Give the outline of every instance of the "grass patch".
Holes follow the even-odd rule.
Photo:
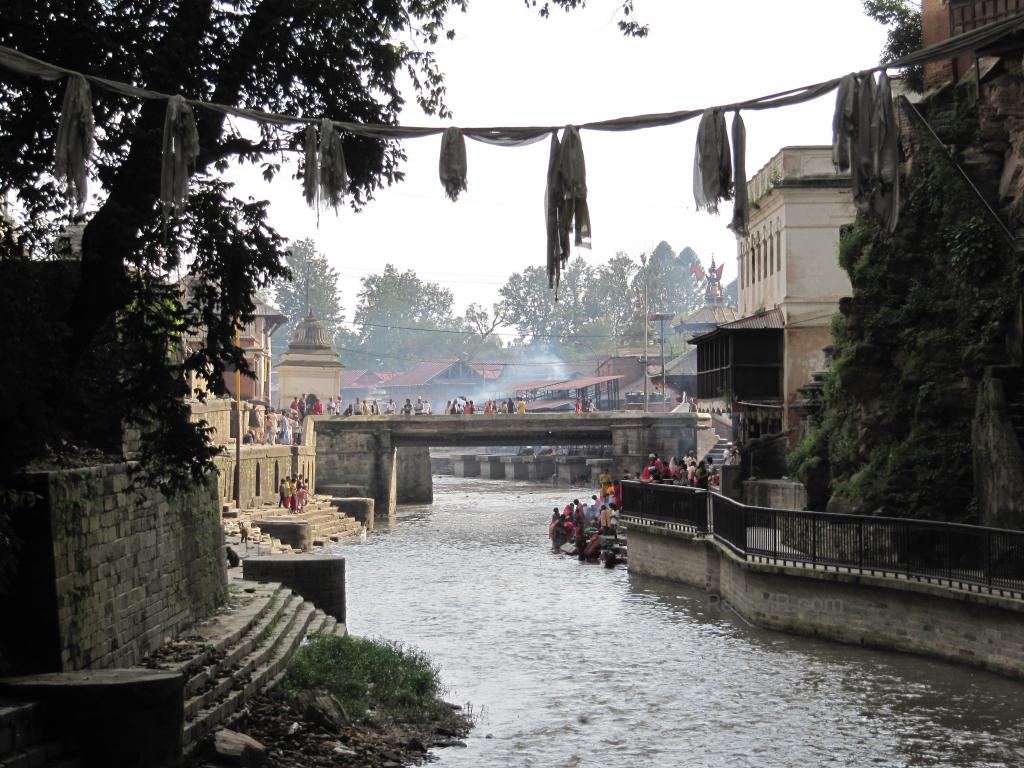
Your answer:
[[[350,717],[361,720],[371,708],[384,718],[405,722],[421,722],[436,718],[445,707],[439,697],[443,693],[438,668],[424,652],[393,641],[330,635],[315,635],[294,655],[282,684],[286,691],[321,689],[331,693],[341,701]]]

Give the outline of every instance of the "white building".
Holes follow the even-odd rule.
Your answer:
[[[811,374],[825,367],[824,349],[831,344],[830,322],[842,297],[852,294],[849,279],[837,260],[840,229],[856,218],[849,176],[836,174],[829,146],[797,146],[784,148],[747,183],[751,204],[748,236],[738,239],[739,319],[703,336],[698,344],[698,389],[700,400],[731,399],[729,407],[745,419],[743,438],[781,430],[795,442],[800,420],[791,407],[800,398],[797,389],[811,380]]]
[[[305,394],[313,394],[323,401],[341,395],[341,372],[344,367],[329,337],[326,327],[310,311],[306,318],[297,325],[294,337],[280,361],[275,367],[277,372],[277,408],[287,408],[293,399]]]

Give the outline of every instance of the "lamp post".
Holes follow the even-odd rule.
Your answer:
[[[666,368],[665,353],[665,320],[670,319],[674,316],[672,313],[658,312],[654,312],[648,316],[650,320],[656,320],[660,321],[660,342],[661,374],[662,398],[664,403],[666,387],[666,377],[665,372]]]
[[[242,416],[241,409],[241,377],[239,365],[236,363],[235,378],[236,441],[236,452],[234,472],[234,499],[236,507],[240,509],[241,493],[240,489],[241,473]],[[240,325],[236,325],[235,343],[237,348],[241,349],[240,338]]]

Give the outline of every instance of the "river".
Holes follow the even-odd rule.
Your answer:
[[[827,766],[923,767],[1024,766],[1024,684],[967,668],[903,654],[885,653],[753,628],[701,590],[586,564],[549,552],[545,530],[551,509],[585,492],[511,482],[435,477],[434,505],[400,508],[395,529],[371,534],[365,544],[334,545],[346,557],[349,630],[355,634],[397,639],[427,651],[440,666],[450,701],[470,703],[479,721],[465,747],[440,750],[438,766],[560,766],[817,768]]]

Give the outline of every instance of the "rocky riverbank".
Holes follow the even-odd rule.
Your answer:
[[[263,766],[270,768],[310,768],[322,766],[349,766],[363,768],[393,768],[422,763],[432,758],[429,750],[445,747],[465,747],[462,740],[472,727],[472,716],[460,707],[441,702],[428,718],[412,722],[383,718],[371,711],[359,722],[350,722],[342,706],[328,694],[308,693],[297,696],[278,690],[256,696],[233,724],[233,732],[218,732],[199,745],[186,764],[186,768],[217,768],[228,765]]]

